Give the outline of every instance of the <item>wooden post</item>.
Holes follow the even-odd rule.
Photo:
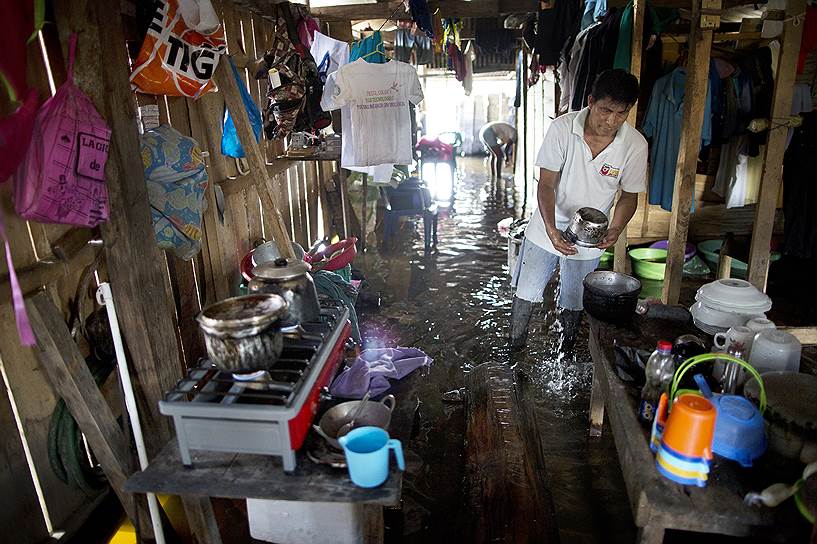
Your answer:
[[[144,436],[149,454],[155,454],[170,439],[170,420],[159,413],[158,402],[180,377],[182,368],[174,319],[173,299],[165,262],[155,242],[140,150],[133,95],[130,89],[127,52],[119,2],[78,1],[54,4],[62,45],[67,49],[68,33],[78,31],[79,43],[74,73],[74,81],[92,100],[112,130],[111,143],[105,174],[110,206],[110,220],[101,225],[111,286],[119,309],[119,317],[125,342],[130,353],[137,397],[144,427],[152,431]]]
[[[678,156],[669,235],[669,245],[662,299],[665,304],[676,304],[679,300],[683,269],[685,247],[687,238],[691,208],[694,196],[694,189],[707,91],[709,63],[713,34],[713,28],[705,19],[710,16],[702,14],[702,9],[720,9],[721,0],[693,0],[686,82],[681,133],[682,137]]]
[[[770,258],[770,245],[778,196],[783,174],[783,163],[788,131],[784,126],[769,130],[763,165],[760,187],[750,248],[748,272],[748,280],[759,289],[765,291],[767,281]],[[803,31],[802,19],[795,20],[795,16],[801,16],[805,11],[805,0],[788,0],[778,66],[775,80],[771,120],[790,116],[793,91],[796,75],[796,69]]]
[[[633,0],[633,23],[631,49],[631,60],[630,71],[636,78],[640,80],[643,43],[643,34],[645,6],[643,0]],[[614,247],[614,270],[622,273],[626,272],[628,262],[627,249],[627,229],[626,226],[618,239]],[[631,109],[627,121],[632,127],[636,126],[638,103],[636,102]]]
[[[251,170],[250,175],[256,176],[256,186],[259,190],[259,195],[264,205],[265,214],[271,214],[273,219],[269,222],[272,237],[276,244],[280,255],[290,259],[294,258],[291,241],[280,211],[282,204],[278,199],[278,195],[271,191],[271,180],[268,173],[264,156],[256,139],[241,98],[240,92],[229,64],[229,59],[226,54],[220,61],[214,77],[219,88],[224,95],[225,102],[230,112],[235,125],[237,134],[244,150]]]
[[[29,316],[37,338],[37,349],[41,367],[45,372],[55,390],[65,401],[66,405],[80,427],[113,489],[118,496],[127,516],[136,526],[136,520],[147,516],[147,512],[140,512],[140,517],[136,517],[136,509],[131,495],[123,491],[128,472],[129,452],[126,440],[110,409],[97,386],[78,348],[72,339],[59,310],[46,292],[42,291],[31,297],[28,307]]]

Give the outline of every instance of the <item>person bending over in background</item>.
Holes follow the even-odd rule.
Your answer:
[[[583,281],[586,275],[595,270],[604,250],[614,244],[637,209],[637,194],[646,190],[648,147],[645,138],[625,121],[639,94],[638,80],[625,70],[615,69],[601,72],[594,83],[586,108],[559,116],[549,127],[535,163],[540,169],[537,193],[537,206],[525,231],[525,238],[511,279],[516,291],[512,307],[510,342],[513,348],[525,345],[534,304],[542,301],[544,289],[559,265],[560,271],[558,298],[563,335],[561,350],[568,353],[572,352],[583,315]],[[620,189],[621,193],[605,236],[599,245],[593,248],[577,247],[565,240],[562,233],[579,207],[590,207],[600,210],[609,218],[616,194]]]
[[[513,146],[517,140],[517,131],[513,126],[505,122],[500,121],[496,121],[485,124],[480,130],[480,139],[483,144],[490,155],[491,171],[491,176],[497,179],[501,178],[502,165],[510,154]],[[508,153],[507,154],[502,150],[504,145]]]

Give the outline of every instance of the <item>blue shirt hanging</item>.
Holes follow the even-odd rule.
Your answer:
[[[682,68],[677,68],[656,82],[651,96],[642,128],[643,135],[650,139],[650,164],[649,203],[659,205],[667,211],[671,211],[677,163],[679,153],[683,115],[683,104],[686,81],[686,71]],[[711,143],[711,93],[708,83],[701,140],[702,146]]]

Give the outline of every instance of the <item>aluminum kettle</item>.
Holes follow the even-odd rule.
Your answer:
[[[317,292],[307,264],[302,261],[290,260],[279,258],[271,262],[261,264],[252,270],[254,277],[249,283],[248,290],[252,293],[271,293],[281,295],[289,304],[290,314],[302,323],[319,320],[320,308]]]

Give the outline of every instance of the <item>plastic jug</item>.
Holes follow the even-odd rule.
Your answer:
[[[399,470],[405,470],[405,465],[401,442],[395,439],[390,439],[388,433],[381,428],[368,426],[355,429],[338,439],[344,451],[351,480],[355,485],[366,488],[371,488],[379,486],[388,479],[389,467],[389,451],[394,450]]]

